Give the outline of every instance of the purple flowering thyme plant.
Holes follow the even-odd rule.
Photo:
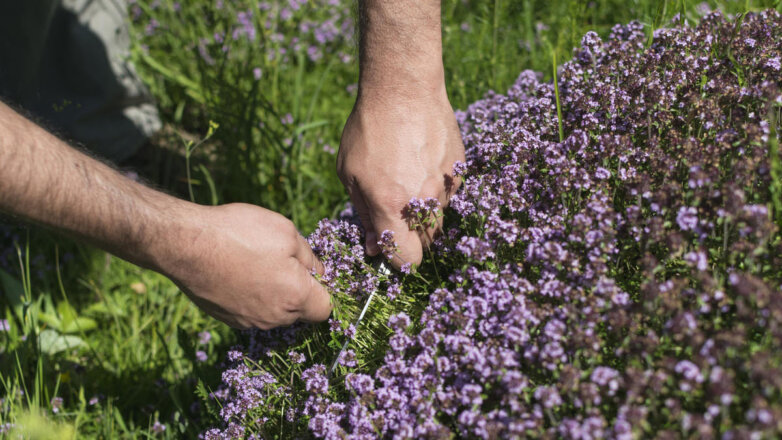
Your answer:
[[[559,72],[558,89],[526,70],[505,95],[492,93],[457,115],[467,148],[467,161],[455,167],[465,183],[444,214],[444,229],[422,266],[407,274],[382,275],[364,256],[360,227],[348,220],[323,221],[309,241],[328,269],[322,281],[335,293],[335,317],[327,324],[247,334],[247,344],[230,353],[221,387],[206,401],[220,417],[220,426],[202,434],[206,438],[308,437],[325,438],[640,438],[770,438],[782,435],[782,259],[779,125],[782,102],[782,16],[773,10],[730,19],[711,12],[695,28],[679,20],[648,38],[639,22],[616,26],[605,42],[591,32]],[[351,327],[360,308],[374,290],[381,292],[358,327]],[[328,369],[345,340],[351,340],[332,374]],[[433,209],[424,203],[412,201],[411,213]],[[392,236],[383,236],[385,248],[393,249]],[[558,120],[556,92],[560,97],[562,120]]]

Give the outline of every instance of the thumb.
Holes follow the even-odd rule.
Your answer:
[[[297,273],[298,280],[297,285],[301,287],[307,293],[307,297],[300,314],[299,319],[306,322],[319,322],[324,321],[329,318],[332,309],[330,296],[325,287],[318,282],[302,265],[301,268]]]

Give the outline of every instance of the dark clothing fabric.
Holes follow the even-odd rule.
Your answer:
[[[120,162],[132,156],[161,125],[153,100],[128,60],[130,44],[128,26],[127,5],[124,0],[0,0],[0,98],[27,110],[47,127],[113,161]]]

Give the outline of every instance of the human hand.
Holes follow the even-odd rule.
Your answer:
[[[397,269],[405,263],[420,264],[423,253],[422,246],[428,246],[438,225],[433,229],[411,230],[405,217],[405,207],[412,198],[437,198],[444,208],[461,181],[452,175],[454,161],[465,161],[464,148],[456,120],[443,86],[432,93],[387,94],[385,90],[362,90],[343,131],[337,162],[338,175],[345,186],[366,230],[366,247],[369,255],[377,255],[380,251],[377,237],[385,230],[393,231],[398,250],[391,262]]]
[[[0,179],[0,210],[70,234],[100,247],[140,266],[158,271],[168,276],[199,306],[212,316],[232,326],[241,328],[258,327],[264,329],[290,324],[297,320],[318,321],[327,319],[331,310],[329,294],[309,272],[313,269],[322,274],[323,267],[291,222],[279,214],[251,205],[234,204],[214,207],[196,205],[148,188],[70,147],[0,102],[0,161],[4,166]]]
[[[331,312],[330,295],[311,273],[312,269],[323,275],[323,265],[313,254],[310,247],[288,219],[276,213],[253,205],[230,204],[214,207],[199,206],[191,223],[196,225],[187,242],[174,244],[180,249],[180,259],[167,263],[161,269],[204,311],[231,326],[244,329],[254,327],[265,329],[291,324],[298,320],[310,322],[327,320]]]

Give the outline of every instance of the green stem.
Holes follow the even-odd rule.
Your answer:
[[[496,90],[498,88],[497,77],[497,64],[498,42],[500,0],[494,0],[493,21],[492,51],[491,65],[492,63],[492,88]]]
[[[771,183],[770,188],[772,199],[774,219],[781,229],[782,227],[782,162],[779,155],[779,143],[777,135],[777,118],[776,110],[772,107],[769,113],[769,128],[770,126],[769,141],[770,169]]]
[[[560,142],[564,142],[564,135],[560,97],[558,86],[557,69],[556,49],[552,49],[552,71],[554,83],[555,93],[558,124],[559,138]]]

